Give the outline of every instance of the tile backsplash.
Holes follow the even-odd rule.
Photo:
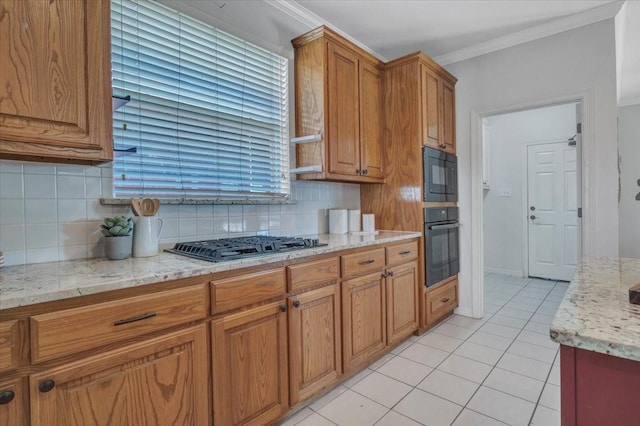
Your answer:
[[[112,170],[110,166],[97,167],[23,162],[0,160],[0,249],[5,255],[5,265],[13,265],[98,257],[104,256],[99,227],[104,217],[118,215],[132,215],[128,206],[102,206],[98,199],[112,197]],[[161,244],[198,239],[222,238],[263,233],[293,236],[328,232],[328,208],[360,208],[359,185],[322,182],[306,182],[292,181],[293,205],[163,205],[158,212],[164,223],[161,235]]]

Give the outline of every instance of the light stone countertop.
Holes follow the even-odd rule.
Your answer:
[[[54,262],[7,267],[0,269],[0,310],[91,294],[218,272],[265,264],[383,243],[390,243],[420,237],[420,232],[380,231],[378,235],[357,236],[328,234],[304,237],[319,239],[324,246],[275,254],[256,256],[244,259],[215,263],[163,252],[156,256],[148,258],[133,258],[117,261],[112,261],[105,259],[94,259]]]
[[[640,361],[640,305],[629,304],[629,288],[640,282],[640,259],[598,257],[593,259],[588,257],[583,259],[571,283],[552,323],[550,329],[552,340],[565,345],[633,360]]]

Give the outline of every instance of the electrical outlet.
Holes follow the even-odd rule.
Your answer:
[[[502,188],[504,189],[499,189],[498,194],[499,197],[511,197],[511,191],[510,189],[506,189]]]

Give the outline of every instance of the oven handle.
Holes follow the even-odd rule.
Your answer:
[[[454,224],[436,225],[432,225],[427,228],[430,230],[442,230],[458,228],[459,227],[459,223],[452,223]]]

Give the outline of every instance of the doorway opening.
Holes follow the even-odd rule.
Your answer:
[[[521,277],[535,277],[554,280],[570,280],[575,271],[581,251],[580,235],[581,179],[581,102],[571,102],[484,116],[482,121],[483,171],[483,271]]]

